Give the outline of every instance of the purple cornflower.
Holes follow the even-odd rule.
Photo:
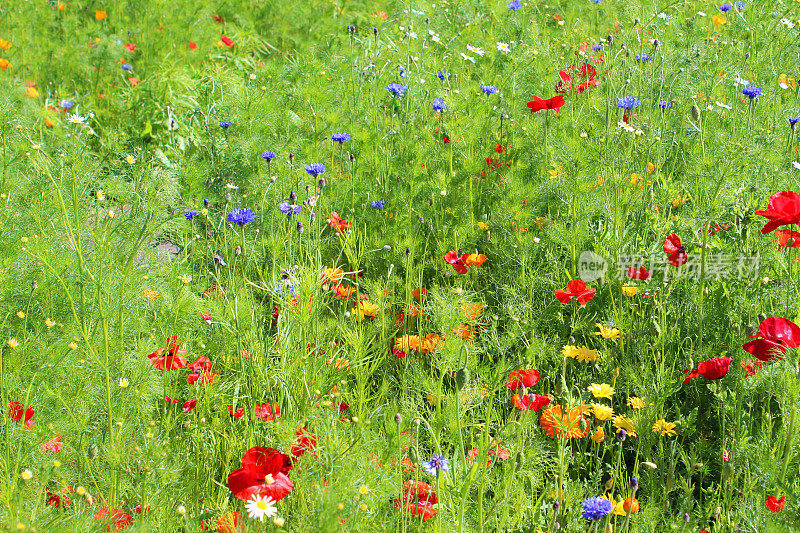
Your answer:
[[[630,110],[641,105],[641,101],[634,96],[626,96],[618,99],[618,107],[626,110]]]
[[[742,93],[747,96],[752,100],[762,94],[762,90],[760,88],[753,86],[747,86],[742,89]]]
[[[380,210],[384,209],[386,202],[385,200],[375,200],[377,201],[372,201],[371,206],[373,209]]]
[[[662,109],[671,108],[674,104],[670,101],[663,100],[658,102],[658,107]]]
[[[348,141],[352,138],[351,137],[348,133],[334,133],[331,137],[332,140],[340,143],[340,146],[344,142]]]
[[[432,106],[433,110],[442,112],[444,110],[448,107],[448,105],[444,100],[440,98],[436,98],[433,102]]]
[[[391,95],[402,97],[405,93],[407,91],[407,87],[401,84],[397,83],[392,83],[387,86],[387,90]]]
[[[325,172],[326,169],[323,163],[311,163],[304,166],[306,171],[306,172],[315,177]]]
[[[647,54],[637,54],[636,57],[636,61],[639,62],[649,62],[653,60],[652,57]]]
[[[195,216],[198,216],[199,212],[192,210],[186,210],[184,214],[187,220],[191,221]]]
[[[221,121],[219,124],[220,127],[224,129],[228,129],[232,124],[232,122],[230,121]]]
[[[720,11],[725,12],[727,12],[731,10],[732,8],[733,7],[729,4],[726,3],[719,6]]]
[[[480,88],[483,92],[487,95],[495,94],[499,92],[498,88],[494,86],[490,85],[481,85]]]
[[[429,461],[422,464],[425,470],[430,474],[436,477],[440,471],[447,472],[450,468],[448,463],[449,461],[445,456],[439,455],[434,454]]]
[[[437,77],[441,80],[445,80],[449,75],[447,72],[443,71],[437,71]]]
[[[278,209],[289,216],[299,214],[303,208],[299,205],[295,204],[290,204],[287,202],[283,202],[278,205]]]
[[[582,515],[585,520],[594,521],[602,518],[611,512],[612,508],[611,502],[607,499],[600,497],[589,497],[582,504],[584,511]]]
[[[262,158],[269,162],[276,157],[276,153],[273,151],[265,151],[261,154]]]
[[[236,224],[242,226],[246,224],[255,220],[255,212],[249,209],[245,209],[237,208],[229,212],[227,216],[228,221]]]

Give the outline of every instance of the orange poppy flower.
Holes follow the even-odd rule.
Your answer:
[[[106,12],[102,10],[96,10],[95,12],[95,16],[96,20],[101,21],[107,18],[108,16]]]
[[[423,288],[418,288],[413,291],[412,290],[412,295],[417,301],[421,303],[422,299],[428,292],[428,290]]]
[[[478,254],[477,251],[468,255],[464,263],[468,266],[474,265],[476,266],[480,266],[487,260],[487,256],[483,254]]]
[[[460,336],[461,338],[466,340],[474,338],[475,334],[475,328],[465,324],[462,324],[455,328],[454,332]]]
[[[583,415],[581,407],[578,406],[572,407],[556,405],[545,410],[541,416],[540,420],[540,424],[542,428],[550,438],[558,437],[567,439],[572,438],[584,438],[589,434],[591,427]]]
[[[11,63],[7,60],[2,58],[0,58],[0,70],[5,70],[11,67]]]
[[[356,291],[357,293],[357,288],[353,287],[349,287],[342,284],[337,284],[339,285],[332,286],[331,289],[336,300],[349,299]]]
[[[403,307],[403,309],[404,313],[409,316],[414,317],[418,317],[422,308],[418,305],[407,305]]]
[[[419,351],[420,344],[420,340],[418,336],[414,335],[404,335],[400,338],[396,339],[395,340],[394,350],[401,350],[405,351],[410,350],[414,350]]]
[[[430,333],[421,340],[421,347],[420,351],[423,353],[428,353],[435,352],[440,350],[444,344],[444,339],[435,333]]]
[[[321,274],[321,281],[323,284],[327,282],[335,283],[339,283],[342,279],[344,275],[343,270],[339,268],[335,268],[323,267]]]

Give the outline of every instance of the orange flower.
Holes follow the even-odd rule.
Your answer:
[[[335,268],[323,267],[321,274],[321,281],[323,284],[327,282],[335,283],[339,283],[342,279],[344,275],[343,270],[339,268]]]
[[[434,333],[430,333],[421,340],[421,347],[420,351],[423,353],[428,353],[435,352],[440,350],[444,344],[444,339],[438,335]]]
[[[7,60],[2,58],[0,58],[0,70],[5,70],[11,67],[11,63]]]
[[[337,212],[330,212],[329,218],[327,220],[327,224],[331,227],[338,233],[343,233],[347,231],[352,225],[352,224],[343,219],[340,218]]]
[[[46,118],[45,121],[45,125],[49,128],[51,128],[55,126],[55,122],[49,118]]]
[[[331,291],[332,291],[336,300],[348,299],[358,290],[354,287],[349,287],[343,284],[339,284],[331,287]]]
[[[4,51],[10,49],[13,45],[9,42],[1,38],[0,39],[0,50]]]
[[[414,335],[403,335],[401,338],[395,339],[395,343],[394,348],[396,350],[403,350],[401,351],[414,350],[419,351],[420,344],[420,340],[418,336]]]
[[[542,428],[550,438],[560,437],[568,439],[571,438],[584,438],[589,434],[591,427],[582,414],[582,410],[580,406],[572,407],[556,405],[545,410],[540,419],[540,424]]]
[[[414,304],[410,305],[407,305],[403,307],[403,311],[409,316],[414,317],[418,317],[422,308],[418,305],[412,305]]]
[[[161,296],[158,292],[152,289],[147,288],[142,291],[141,296],[143,298],[152,301],[158,300]]]
[[[128,80],[131,86],[132,87],[136,87],[140,82],[140,80],[138,78],[134,77],[129,77]]]
[[[483,254],[478,254],[477,251],[468,255],[464,263],[468,266],[474,265],[476,266],[480,266],[487,260],[487,256]]]
[[[58,10],[64,12],[66,8],[66,4],[62,3],[59,3],[57,7]]]
[[[41,94],[33,87],[30,87],[26,88],[26,95],[30,98],[35,98],[39,96]]]
[[[465,324],[462,324],[455,328],[454,332],[459,335],[463,339],[472,339],[475,335],[475,328]]]
[[[428,290],[423,288],[418,288],[413,291],[412,290],[412,295],[417,301],[421,303],[422,299],[428,292]]]
[[[460,308],[465,311],[467,317],[474,320],[482,313],[485,308],[484,304],[476,303],[465,303]]]
[[[106,12],[102,10],[96,10],[95,12],[95,16],[96,20],[101,21],[107,18],[108,16]]]

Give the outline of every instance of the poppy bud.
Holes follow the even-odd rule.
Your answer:
[[[554,531],[559,531],[561,528],[560,524],[557,522],[555,522],[553,527]]]
[[[402,416],[400,413],[396,413],[394,417],[394,419],[395,423],[400,424],[402,421]]]
[[[314,222],[316,218],[316,216],[314,212],[312,211],[310,214],[309,219],[310,217],[310,222]]]
[[[613,35],[609,34],[606,39],[608,43],[610,46],[613,45],[614,37]]]
[[[430,225],[428,227],[428,231],[432,232],[434,228],[432,227],[434,226]]]
[[[387,252],[390,251],[391,251],[392,247],[389,245],[384,245],[382,249]]]
[[[326,186],[327,184],[327,182],[325,178],[320,178],[318,183],[320,188],[322,188]]]
[[[236,246],[235,251],[234,249],[234,254],[237,256],[241,255],[242,251],[242,250],[241,246]]]
[[[560,502],[558,501],[554,501],[552,505],[552,507],[554,511],[558,511],[560,507]]]
[[[231,198],[231,194],[230,193],[226,193],[224,197],[224,198],[226,202],[230,202]]]
[[[306,184],[305,187],[307,194],[310,190],[310,186]]]
[[[759,323],[760,323],[767,319],[766,315],[762,314],[760,314],[759,313],[758,318]]]
[[[721,513],[722,512],[722,508],[721,507],[717,507],[714,511],[714,518],[717,519]]]
[[[751,57],[751,53],[749,51],[745,54],[745,58],[748,59]]]
[[[690,521],[690,515],[687,513],[685,513],[683,517],[684,522],[687,523]]]
[[[701,117],[700,112],[700,110],[696,104],[693,104],[691,108],[691,112],[692,118],[696,121],[700,121]]]
[[[31,282],[31,286],[32,290],[35,290],[37,288],[38,284],[36,280],[34,280]]]

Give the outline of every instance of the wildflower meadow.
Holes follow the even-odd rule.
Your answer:
[[[224,0],[11,0],[0,3],[0,530],[40,532],[521,532],[800,532],[800,319],[797,302],[800,272],[799,91],[800,10],[795,1],[565,0],[551,4],[501,0]]]

